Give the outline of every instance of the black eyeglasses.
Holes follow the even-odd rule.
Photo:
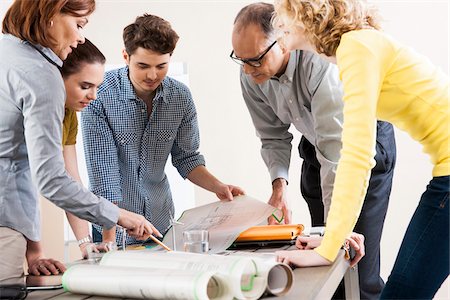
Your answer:
[[[260,67],[262,64],[262,60],[264,57],[277,42],[276,39],[259,57],[255,58],[245,59],[234,56],[234,50],[231,52],[230,57],[233,61],[240,65],[248,64],[249,65],[253,67]]]

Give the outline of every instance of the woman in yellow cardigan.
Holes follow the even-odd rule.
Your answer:
[[[363,1],[353,0],[277,0],[275,22],[284,32],[283,40],[287,48],[314,51],[337,64],[344,87],[344,121],[342,138],[343,146],[335,180],[331,207],[327,220],[325,235],[320,245],[313,250],[304,250],[292,252],[279,252],[279,260],[302,266],[328,264],[334,260],[343,241],[352,231],[362,206],[371,169],[374,165],[376,119],[390,122],[422,144],[424,151],[429,154],[434,165],[432,179],[426,189],[410,222],[392,271],[381,297],[391,299],[432,298],[449,273],[449,219],[450,145],[449,77],[434,66],[424,57],[411,50],[381,31],[374,12]]]

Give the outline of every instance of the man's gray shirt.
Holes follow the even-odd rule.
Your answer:
[[[258,136],[262,142],[261,155],[269,171],[272,182],[279,177],[288,180],[288,173],[291,155],[291,143],[293,136],[288,130],[291,124],[315,147],[317,158],[321,166],[320,171],[322,195],[325,211],[325,219],[330,206],[333,186],[337,164],[342,146],[341,139],[343,116],[342,87],[336,66],[309,52],[297,50],[291,52],[289,60],[285,73],[278,78],[273,78],[261,84],[255,84],[252,79],[241,70],[241,85],[244,99],[251,115]]]
[[[71,178],[66,174],[62,152],[62,124],[64,113],[65,89],[59,70],[45,59],[38,51],[25,42],[11,35],[4,35],[0,42],[0,176],[0,226],[6,226],[20,232],[30,240],[38,241],[40,235],[39,208],[37,191],[58,206],[81,218],[110,227],[118,221],[119,208],[103,198],[97,197]],[[51,60],[61,66],[62,61],[49,49],[36,46]]]

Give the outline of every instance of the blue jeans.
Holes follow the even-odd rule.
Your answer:
[[[98,243],[97,242],[101,243],[102,241],[102,233],[100,233],[93,225],[92,227],[92,234],[93,242],[94,242]]]
[[[450,176],[433,177],[427,187],[411,220],[404,237],[392,271],[389,277],[381,296],[381,299],[432,299],[437,291],[449,274],[449,204]]]

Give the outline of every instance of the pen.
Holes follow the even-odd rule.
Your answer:
[[[153,240],[156,243],[162,247],[166,250],[168,251],[172,251],[172,249],[170,248],[155,237],[152,235],[150,235],[149,238]],[[117,227],[122,229],[123,234],[122,245],[123,250],[125,250],[126,242],[126,229],[123,227],[119,225],[117,225]]]
[[[148,236],[156,243],[162,247],[166,250],[168,251],[172,251],[172,249],[167,246],[155,237],[152,235]]]

